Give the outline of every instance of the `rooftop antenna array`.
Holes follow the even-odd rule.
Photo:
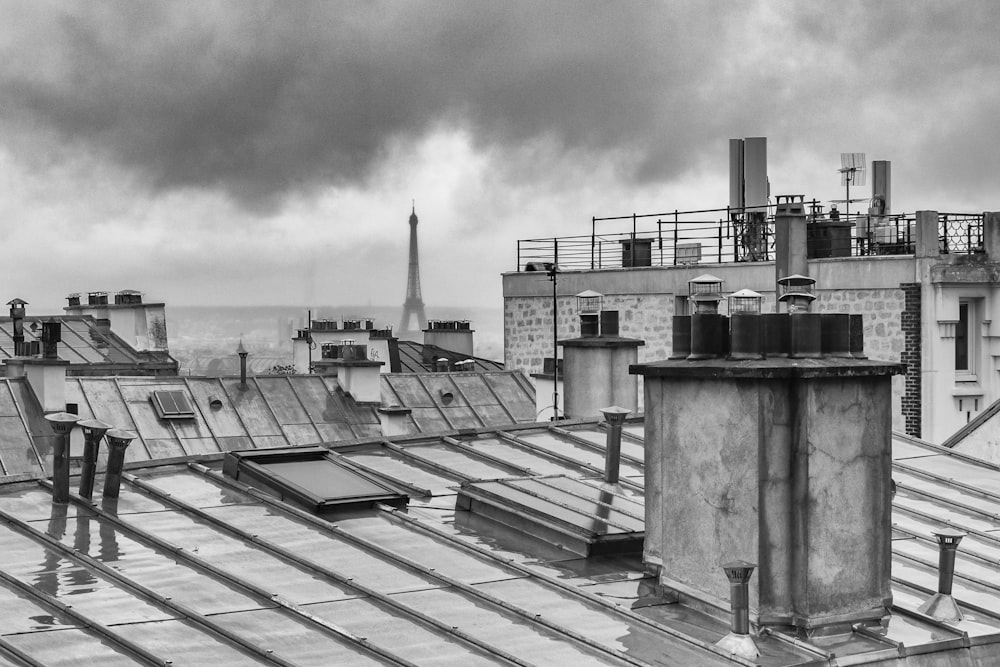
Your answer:
[[[865,153],[841,153],[841,168],[837,170],[841,175],[841,185],[845,186],[846,190],[846,196],[845,200],[835,200],[835,203],[845,203],[845,217],[849,218],[850,213],[849,211],[850,203],[855,202],[868,201],[864,199],[851,199],[850,194],[851,185],[860,186],[865,185],[866,177],[866,158]]]

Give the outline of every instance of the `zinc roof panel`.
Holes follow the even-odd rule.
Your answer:
[[[435,400],[431,397],[416,375],[389,375],[382,378],[389,383],[393,390],[399,398],[401,406],[415,409],[420,408],[433,408],[436,404]]]
[[[198,378],[192,377],[187,380],[188,386],[200,414],[217,437],[247,436],[247,431],[241,422],[238,415],[221,382],[216,378]],[[222,401],[222,408],[213,410],[210,405],[213,398]]]
[[[20,591],[8,589],[6,582],[0,586],[0,607],[3,611],[2,635],[6,635],[62,629],[78,627],[76,623],[57,610],[40,604]]]
[[[348,533],[362,538],[444,575],[465,583],[473,583],[525,576],[497,562],[487,560],[462,550],[449,543],[387,520],[380,515],[338,520],[337,526]]]
[[[453,590],[436,589],[431,590],[402,593],[397,596],[400,601],[449,624],[493,646],[501,647],[506,651],[531,664],[570,665],[619,665],[620,661],[588,647],[568,640],[543,626],[525,623],[524,619],[486,605],[477,600],[471,600],[463,594]],[[687,664],[701,664],[697,662]]]
[[[432,433],[450,430],[454,430],[452,426],[448,423],[437,408],[433,407],[427,408],[415,407],[411,409],[411,415],[414,421],[422,433]]]
[[[346,542],[329,533],[279,514],[267,507],[248,505],[236,505],[208,510],[212,514],[237,527],[254,533],[292,551],[316,565],[351,577],[359,583],[387,594],[438,586],[435,582],[409,570],[404,566]]]
[[[263,396],[279,422],[284,425],[299,424],[311,424],[308,414],[293,391],[288,378],[280,377],[271,378],[265,377],[257,377],[256,382]]]
[[[442,408],[442,412],[450,423],[454,429],[472,429],[481,427],[485,425],[476,413],[471,407],[466,407],[462,406],[456,407],[449,406]]]
[[[559,474],[576,475],[580,473],[578,469],[508,443],[497,438],[484,438],[464,441],[466,445],[517,466],[531,470],[534,474],[545,475]]]
[[[536,422],[536,417],[534,395],[528,392],[512,373],[497,372],[484,374],[484,379],[505,406],[514,416],[518,422]]]
[[[314,425],[310,424],[285,424],[283,429],[289,442],[292,446],[303,445],[318,444],[322,442],[322,438]]]
[[[345,440],[354,439],[361,434],[356,435],[351,425],[345,422],[338,423],[320,423],[316,425],[318,431],[322,442],[330,443]]]
[[[456,472],[468,478],[477,479],[492,479],[510,477],[513,473],[509,470],[500,467],[474,457],[445,443],[437,443],[424,445],[407,445],[403,451],[417,455]]]
[[[282,596],[298,604],[304,604],[342,599],[356,595],[355,591],[350,591],[316,574],[290,564],[254,545],[223,533],[180,512],[160,512],[152,514],[126,517],[126,520],[170,543],[192,551],[205,560],[267,590],[280,591]]]
[[[178,439],[174,438],[163,438],[159,439],[150,439],[145,442],[152,459],[162,459],[187,455],[189,452],[185,451]],[[131,445],[126,451],[126,458],[128,461],[128,454],[133,449]]]
[[[319,422],[344,421],[345,415],[342,405],[344,397],[329,393],[326,385],[320,376],[291,376],[288,378],[292,389],[313,422]]]
[[[454,493],[448,487],[454,486],[460,483],[459,479],[446,477],[424,468],[410,459],[404,459],[392,452],[380,450],[366,450],[362,451],[344,453],[345,457],[377,471],[382,475],[429,490],[436,495]]]
[[[225,665],[271,664],[227,641],[202,630],[191,622],[180,620],[171,620],[114,627],[115,631],[123,636],[175,665],[188,664]],[[255,637],[251,636],[247,638],[255,642]]]
[[[683,667],[691,665],[731,665],[726,659],[696,648],[691,644],[675,640],[643,624],[628,620],[602,607],[576,596],[571,596],[560,590],[549,587],[532,578],[484,583],[476,587],[510,603],[529,610],[576,632],[647,663]],[[724,631],[717,638],[724,636]]]
[[[223,379],[221,382],[240,419],[246,427],[249,434],[254,437],[263,436],[281,436],[281,430],[264,397],[258,389],[258,381],[248,382],[248,390],[240,390],[240,379]]]
[[[276,611],[261,610],[218,615],[213,617],[213,621],[226,628],[243,636],[252,637],[256,643],[272,651],[277,655],[287,660],[306,665],[348,665],[362,667],[369,665],[384,665],[382,661],[368,656],[361,648],[347,645],[331,637],[313,626],[306,626]]]
[[[41,467],[38,457],[34,449],[34,444],[29,436],[24,424],[19,417],[0,417],[0,462],[3,474],[14,474],[40,471]]]
[[[74,629],[60,630],[57,636],[49,632],[34,632],[5,636],[6,641],[29,655],[39,663],[50,667],[78,667],[82,665],[100,665],[104,667],[134,667],[136,659],[119,651],[104,640],[87,631]]]
[[[368,639],[416,663],[431,663],[435,665],[463,667],[467,665],[490,664],[508,664],[459,642],[442,631],[425,627],[393,610],[384,609],[372,600],[356,599],[310,606],[309,611],[352,632]]]

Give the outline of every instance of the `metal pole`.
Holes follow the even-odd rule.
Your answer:
[[[595,263],[596,227],[596,218],[592,216],[592,224],[591,247],[591,267],[592,271],[595,267]]]

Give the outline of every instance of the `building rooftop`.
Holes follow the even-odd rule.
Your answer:
[[[61,315],[56,317],[28,316],[24,318],[24,342],[40,341],[42,322],[52,319],[60,323],[62,340],[58,344],[58,356],[70,363],[68,373],[72,375],[124,375],[134,373],[152,374],[165,373],[176,375],[178,364],[166,351],[138,351],[109,329],[100,327],[92,315]],[[13,324],[11,317],[1,316],[0,321],[0,360],[14,357]]]
[[[461,362],[472,361],[467,370],[476,372],[501,371],[505,369],[503,363],[474,356],[470,356],[447,350],[435,345],[419,343],[413,341],[399,340],[398,345],[400,366],[399,371],[413,373],[430,371],[435,370],[435,360],[442,358],[447,359],[449,368],[455,369],[457,364]]]
[[[0,624],[0,656],[15,664],[213,663],[326,664],[554,664],[691,665],[754,664],[713,646],[729,631],[728,611],[661,593],[635,553],[583,557],[571,544],[524,533],[515,512],[505,519],[456,506],[462,486],[503,486],[523,510],[585,525],[633,522],[643,501],[643,423],[633,420],[624,426],[620,485],[601,484],[606,433],[596,422],[518,425],[402,438],[358,440],[330,447],[332,459],[409,495],[405,510],[379,504],[320,517],[223,473],[223,454],[128,463],[120,498],[89,502],[74,495],[68,505],[53,505],[47,481],[7,476],[0,485],[1,594],[5,611]],[[1000,478],[997,467],[898,434],[894,439],[893,582],[894,606],[884,625],[826,637],[792,637],[770,630],[758,639],[761,665],[925,664],[993,664],[1000,649]],[[959,547],[954,592],[966,619],[946,625],[917,611],[937,587],[937,546],[929,532],[944,526],[969,533]]]

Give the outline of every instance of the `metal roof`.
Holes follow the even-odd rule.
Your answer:
[[[399,372],[424,372],[434,370],[432,359],[443,358],[448,359],[450,364],[468,360],[475,362],[472,366],[472,370],[476,372],[503,371],[504,367],[503,363],[446,350],[435,345],[431,345],[405,340],[398,340],[400,367]]]
[[[379,405],[359,404],[343,392],[334,376],[304,375],[250,376],[246,390],[241,390],[239,378],[121,376],[117,377],[67,377],[66,399],[83,419],[95,418],[139,435],[127,452],[127,462],[211,454],[238,449],[265,448],[310,445],[381,436]],[[381,375],[383,404],[411,409],[404,430],[416,434],[530,422],[535,420],[533,387],[519,371],[480,373],[390,374]],[[0,475],[24,474],[29,476],[45,473],[53,435],[26,380],[0,378]],[[163,419],[150,399],[153,391],[181,391],[194,410],[190,419]],[[82,447],[82,439],[74,445],[74,453]]]
[[[16,664],[171,662],[231,664],[547,664],[692,665],[751,664],[713,647],[730,629],[725,615],[662,596],[636,556],[584,557],[455,506],[461,482],[551,478],[561,494],[573,487],[600,490],[605,431],[592,421],[551,426],[534,424],[441,435],[355,441],[330,448],[337,459],[410,493],[406,511],[379,507],[321,520],[221,474],[221,454],[195,461],[129,467],[120,498],[91,504],[75,496],[69,505],[53,505],[46,483],[20,481],[0,486],[0,605],[0,658]],[[762,665],[895,664],[996,664],[1000,647],[1000,470],[966,456],[899,435],[894,437],[894,477],[899,488],[894,503],[893,576],[894,606],[885,628],[803,640],[770,630],[758,639]],[[953,625],[934,621],[916,610],[937,587],[937,548],[929,533],[946,525],[969,533],[959,548],[954,593],[967,618]],[[642,423],[630,420],[624,427],[621,493],[632,503],[644,503]]]
[[[60,323],[62,339],[57,348],[58,357],[70,362],[69,374],[82,373],[84,368],[89,368],[93,374],[128,374],[129,370],[150,372],[154,370],[176,374],[178,364],[168,353],[160,351],[138,351],[110,330],[101,330],[93,316],[70,316],[62,315],[53,317],[29,316],[24,318],[24,341],[29,342],[40,339],[41,323],[53,318]],[[14,347],[12,318],[3,315],[0,319],[0,360],[13,357]],[[38,323],[38,336],[31,331],[32,323]]]

